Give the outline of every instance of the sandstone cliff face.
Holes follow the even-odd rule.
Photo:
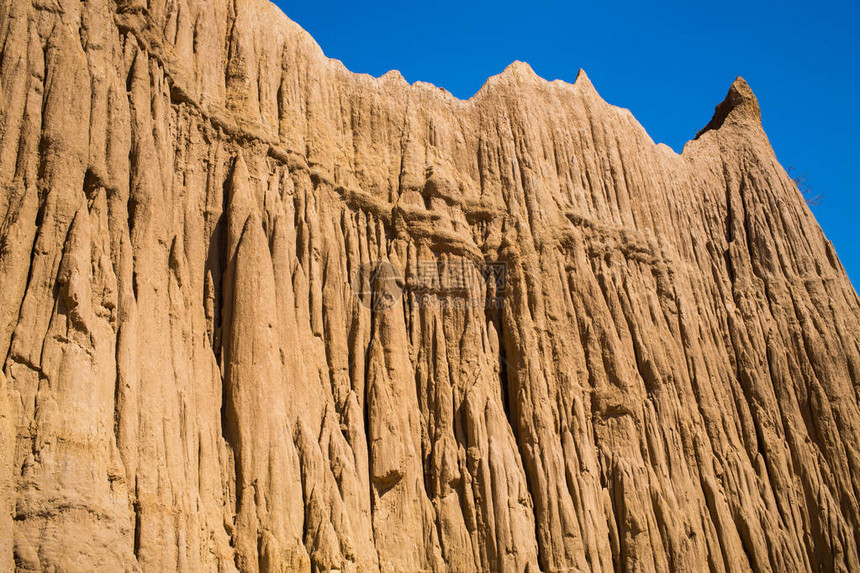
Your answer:
[[[859,571],[860,534],[860,302],[830,245],[776,158],[760,125],[758,102],[742,79],[735,82],[709,125],[679,155],[650,139],[630,113],[603,102],[583,72],[574,85],[541,80],[517,62],[466,102],[426,84],[408,85],[395,71],[379,79],[349,73],[266,0],[3,0],[0,4],[0,499],[0,568],[24,571]],[[454,306],[444,280],[451,268],[476,289]],[[504,266],[504,281],[483,283],[480,270],[489,263]]]

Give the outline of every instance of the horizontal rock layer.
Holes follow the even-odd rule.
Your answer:
[[[707,127],[678,154],[653,142],[628,111],[604,103],[583,72],[574,84],[541,81],[526,64],[514,63],[466,102],[427,84],[408,85],[395,71],[378,79],[350,73],[266,0],[3,0],[0,4],[0,427],[0,564],[21,571],[860,571],[860,411],[860,302],[833,250],[768,144],[753,93],[739,78]],[[485,268],[502,269],[503,280],[484,282]],[[471,286],[463,294],[445,282],[451,276]]]

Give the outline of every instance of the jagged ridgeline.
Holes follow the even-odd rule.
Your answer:
[[[707,127],[679,153],[653,142],[628,111],[604,103],[583,72],[574,84],[539,79],[526,64],[514,63],[467,102],[393,72],[377,79],[349,72],[266,0],[2,0],[0,10],[0,569],[24,571],[261,572],[860,571],[860,411],[860,302],[832,247],[771,150],[752,90],[739,78]]]

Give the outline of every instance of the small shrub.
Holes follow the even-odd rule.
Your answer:
[[[820,205],[824,198],[823,194],[816,193],[814,189],[809,184],[805,174],[798,174],[793,166],[789,166],[786,171],[798,188],[807,204],[811,207]]]

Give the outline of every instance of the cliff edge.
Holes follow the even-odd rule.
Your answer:
[[[428,84],[409,84],[394,71],[380,78],[350,73],[267,0],[0,0],[0,568],[21,571],[261,572],[314,571],[677,571],[681,572],[858,571],[860,539],[860,302],[832,247],[770,148],[753,91],[738,78],[706,127],[679,154],[655,144],[628,111],[604,103],[583,71],[574,84],[543,81],[525,63],[514,63],[466,102]]]

